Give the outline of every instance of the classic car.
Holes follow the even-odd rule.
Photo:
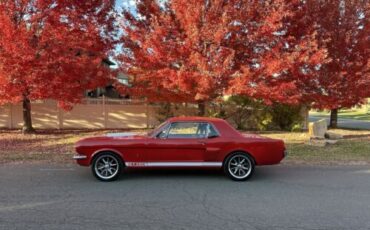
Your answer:
[[[253,175],[255,166],[277,164],[287,155],[283,140],[267,138],[252,134],[241,134],[224,120],[216,118],[194,117],[177,117],[169,119],[147,134],[123,133],[113,133],[102,136],[86,138],[79,141],[74,145],[77,153],[73,158],[82,166],[91,166],[93,176],[102,181],[112,181],[117,179],[126,168],[222,168],[227,176],[236,181],[243,181],[248,179]]]

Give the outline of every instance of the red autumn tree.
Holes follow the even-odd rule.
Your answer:
[[[327,49],[327,56],[329,61],[316,67],[316,69],[311,71],[311,76],[306,81],[304,77],[299,78],[300,82],[298,84],[305,96],[305,101],[311,101],[313,107],[331,110],[331,116],[330,127],[337,127],[337,112],[339,108],[347,107],[351,107],[360,103],[367,97],[370,97],[370,2],[367,0],[330,0],[326,1],[312,0],[304,4],[305,10],[305,14],[301,19],[302,24],[313,23],[317,29],[315,37],[319,48]]]
[[[23,102],[24,132],[33,132],[31,116],[31,101],[41,99],[56,99],[61,107],[67,108],[80,101],[85,89],[93,89],[106,83],[109,76],[107,68],[102,65],[103,58],[107,57],[112,47],[112,36],[114,36],[113,0],[80,1],[76,0],[69,1],[55,0],[10,0],[0,2],[0,104]]]
[[[226,1],[220,0],[191,0],[187,1],[173,0],[161,5],[152,0],[143,0],[138,3],[135,11],[124,11],[124,18],[121,23],[123,34],[121,41],[123,45],[123,53],[120,58],[125,72],[132,76],[132,86],[129,90],[135,95],[146,96],[149,100],[178,101],[186,101],[197,102],[202,105],[204,101],[212,100],[227,93],[236,94],[241,94],[271,102],[298,103],[302,97],[296,84],[297,76],[291,73],[316,66],[325,60],[325,50],[319,50],[314,39],[315,28],[309,24],[299,28],[301,36],[293,36],[289,33],[292,29],[294,23],[302,13],[301,1],[271,0],[267,1],[251,0],[253,1],[237,0]]]

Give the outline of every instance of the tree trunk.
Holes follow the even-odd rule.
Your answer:
[[[301,107],[300,111],[300,115],[302,119],[302,123],[301,126],[303,127],[301,127],[303,131],[308,131],[309,121],[309,113],[310,107],[308,105],[304,104]]]
[[[32,125],[31,110],[31,104],[30,100],[26,97],[24,97],[23,102],[23,120],[22,133],[26,134],[29,133],[34,133],[35,131]]]
[[[205,109],[206,111],[206,106],[204,101],[200,101],[202,102],[198,102],[198,116],[205,116],[206,112]]]
[[[338,109],[332,109],[330,115],[330,122],[329,127],[332,128],[337,128],[338,118]]]

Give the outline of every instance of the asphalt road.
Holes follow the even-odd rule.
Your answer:
[[[370,121],[360,120],[350,119],[338,118],[338,127],[343,128],[355,129],[370,130]],[[317,120],[326,119],[327,124],[329,125],[330,119],[328,116],[310,116],[309,119],[310,122],[317,121]]]
[[[296,229],[357,229],[370,229],[370,167],[364,166],[331,167],[317,166],[291,166],[283,165],[257,168],[255,176],[249,182],[232,182],[217,171],[161,171],[129,172],[118,181],[111,183],[98,182],[92,176],[89,169],[75,166],[37,165],[1,165],[0,170],[0,230],[25,229],[29,230],[78,229],[156,229],[160,230],[173,229]]]

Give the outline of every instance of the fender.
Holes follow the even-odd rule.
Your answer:
[[[121,152],[115,149],[109,148],[101,148],[103,149],[99,149],[93,152],[93,154],[91,155],[89,164],[91,165],[92,161],[96,155],[97,154],[101,152],[112,152],[120,156],[123,162],[125,162],[123,155]]]

